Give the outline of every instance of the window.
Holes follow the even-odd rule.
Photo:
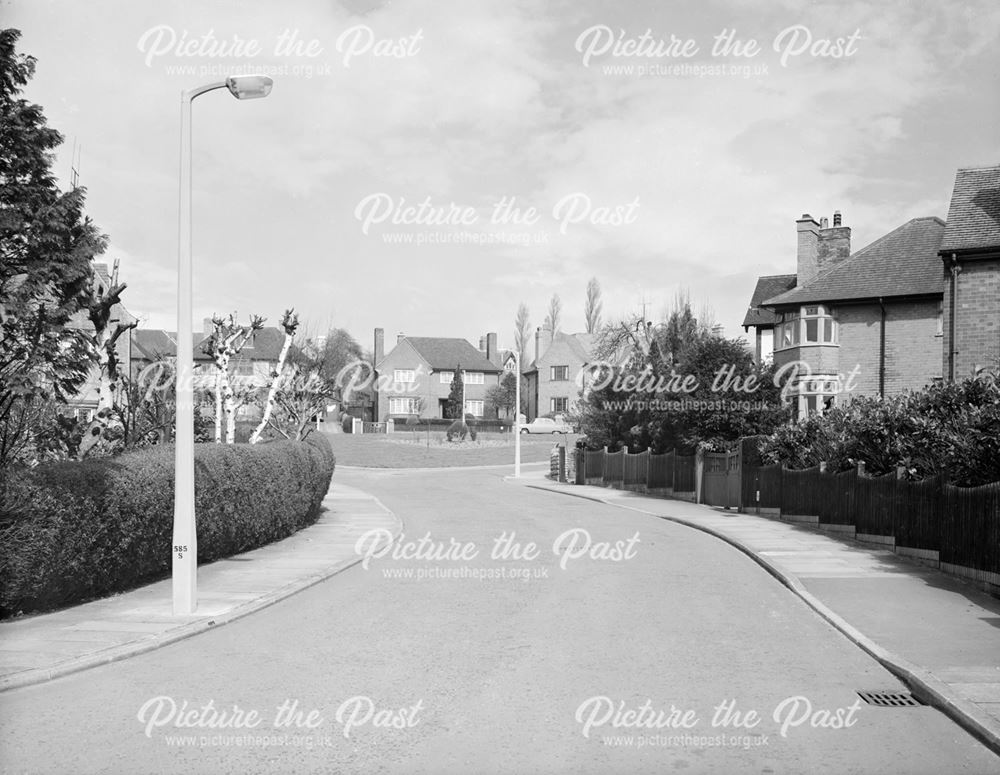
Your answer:
[[[394,372],[394,382],[398,384],[401,383],[411,383],[415,382],[415,370],[411,369],[396,369]]]
[[[482,372],[463,372],[465,384],[480,385],[485,384],[484,373]]]
[[[561,366],[554,366],[550,367],[550,381],[564,381],[568,380],[568,366],[563,365]]]
[[[419,414],[418,398],[414,397],[389,397],[389,415]]]
[[[829,308],[818,305],[802,307],[798,312],[791,312],[778,315],[778,324],[775,331],[775,350],[785,349],[803,344],[825,344],[834,345],[838,344],[838,325],[835,314]]]
[[[839,382],[837,377],[820,377],[801,380],[797,385],[791,399],[796,419],[801,420],[813,414],[822,414],[828,411],[836,405],[839,391]]]
[[[453,381],[454,377],[454,371],[441,371],[440,374],[440,384],[449,384]]]
[[[252,376],[254,373],[253,362],[247,358],[241,358],[234,363],[233,365],[232,373],[239,376]]]
[[[566,412],[568,409],[568,397],[554,397],[550,399],[550,412]]]
[[[465,403],[465,413],[470,414],[476,417],[483,417],[484,413],[484,400],[468,399]]]
[[[937,324],[935,336],[939,337],[943,336],[943,302],[939,302],[937,312]]]

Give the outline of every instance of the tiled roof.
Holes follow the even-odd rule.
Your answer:
[[[497,373],[502,368],[488,360],[483,352],[477,349],[465,339],[457,338],[425,337],[406,337],[405,339],[434,370],[453,370],[460,366],[464,370]]]
[[[571,348],[580,360],[585,364],[589,363],[593,357],[594,335],[587,333],[579,333],[575,334],[562,334],[568,341]]]
[[[946,224],[938,217],[924,217],[911,220],[830,268],[805,285],[766,300],[765,306],[773,307],[788,304],[812,303],[936,294],[943,294],[943,268],[938,254]]]
[[[949,210],[947,225],[941,248],[942,252],[974,251],[991,248],[1000,249],[1000,166],[993,167],[958,169]]]
[[[774,326],[776,322],[774,311],[759,306],[766,300],[790,290],[796,286],[797,278],[795,274],[759,276],[750,304],[742,325],[746,327],[753,326]]]
[[[553,343],[558,340],[566,343],[566,344],[582,364],[588,364],[592,360],[596,335],[586,333],[567,334],[558,331],[553,339]],[[533,360],[529,365],[521,370],[526,374],[538,371],[538,360],[544,360],[551,346],[542,352],[542,358]]]

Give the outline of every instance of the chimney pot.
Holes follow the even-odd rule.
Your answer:
[[[830,228],[829,227],[829,221],[826,217],[822,217],[821,220],[820,225],[822,229]]]
[[[399,332],[397,336],[397,344],[401,343],[405,338],[405,334],[403,332]]]
[[[833,223],[834,227],[838,227],[842,225],[842,216],[840,211],[836,210],[833,215]]]

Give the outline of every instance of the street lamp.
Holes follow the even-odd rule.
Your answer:
[[[515,386],[515,421],[514,425],[515,441],[515,450],[514,477],[519,479],[521,464],[520,433],[520,381],[521,377],[520,358],[520,351],[515,351],[515,375],[516,379]]]
[[[270,77],[259,75],[235,77],[181,92],[181,138],[180,161],[178,274],[178,309],[176,375],[175,484],[172,559],[173,615],[193,614],[197,606],[197,537],[195,513],[194,470],[193,334],[192,329],[191,172],[191,109],[193,100],[202,94],[225,87],[239,100],[267,97],[274,83]]]

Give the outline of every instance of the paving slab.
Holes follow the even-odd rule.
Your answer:
[[[172,611],[172,582],[168,578],[131,591],[57,611],[0,623],[0,691],[41,682],[157,648],[257,611],[325,579],[361,561],[354,548],[357,538],[373,528],[385,529],[394,540],[402,530],[402,522],[377,499],[357,489],[334,481],[323,503],[324,510],[317,523],[281,541],[198,568],[198,607],[193,615],[175,616]]]

